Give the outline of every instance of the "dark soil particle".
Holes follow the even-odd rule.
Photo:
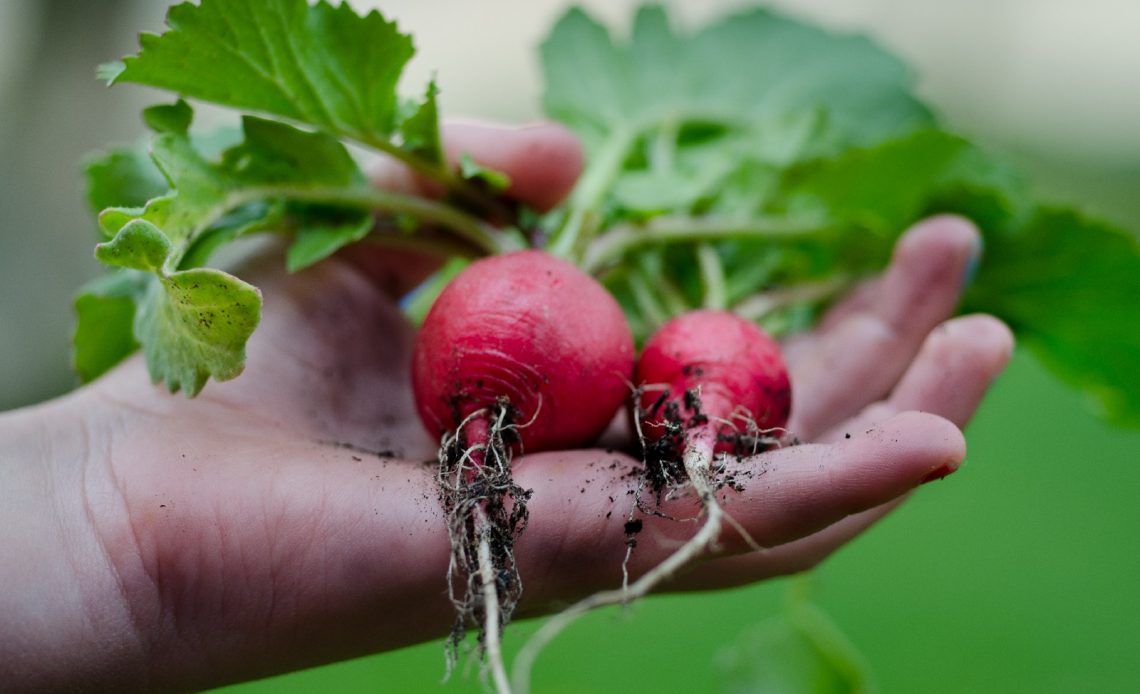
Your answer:
[[[389,449],[373,450],[347,442],[328,440],[319,440],[318,443],[325,445],[330,445],[336,448],[383,459],[390,459],[400,457],[396,451]],[[361,461],[361,458],[354,455],[351,458],[356,461]],[[437,464],[437,461],[430,461],[433,466]]]
[[[643,528],[643,521],[640,519],[632,519],[624,523],[624,532],[628,535],[634,535],[640,533]]]

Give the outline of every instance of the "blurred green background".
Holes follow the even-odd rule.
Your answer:
[[[862,653],[882,692],[1130,692],[1139,687],[1140,544],[1132,534],[1140,525],[1140,433],[1108,429],[1028,355],[1019,351],[968,431],[969,463],[958,475],[924,488],[906,506],[812,574],[811,595]],[[1063,3],[1011,0],[897,3],[886,0],[784,0],[773,4],[831,27],[869,32],[917,67],[920,91],[954,128],[1003,152],[1030,173],[1040,192],[1140,230],[1140,46],[1135,41],[1140,5],[1109,0]],[[71,293],[98,270],[90,257],[95,234],[82,200],[78,163],[93,148],[142,136],[138,110],[158,96],[136,87],[107,90],[93,78],[94,64],[133,51],[138,29],[158,30],[166,4],[157,0],[0,0],[0,410],[37,402],[75,386],[67,364]],[[651,598],[630,611],[593,614],[571,628],[537,663],[537,692],[714,691],[730,686],[720,665],[729,653],[756,658],[757,626],[779,614],[787,586],[781,581],[724,593]],[[406,84],[421,84],[433,70],[443,88],[443,113],[516,121],[537,118],[539,86],[534,46],[565,5],[557,0],[395,0],[376,3],[415,35],[420,52]],[[442,646],[434,643],[230,689],[236,692],[483,691],[475,677],[458,675],[442,686]],[[674,15],[693,23],[742,2],[667,2]],[[628,22],[630,1],[585,3],[619,28]],[[519,646],[535,624],[523,622],[507,632],[508,653]]]

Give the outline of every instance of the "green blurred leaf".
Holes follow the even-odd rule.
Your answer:
[[[862,37],[835,34],[761,9],[746,11],[686,34],[672,31],[663,8],[652,6],[639,9],[628,40],[620,41],[580,9],[568,12],[541,46],[546,84],[544,103],[548,113],[572,127],[586,144],[588,165],[570,201],[570,209],[548,247],[571,257],[584,254],[590,240],[605,229],[662,215],[715,216],[713,224],[743,221],[778,210],[785,201],[777,198],[783,175],[790,169],[838,154],[855,145],[867,146],[932,125],[931,113],[910,93],[911,78],[901,62]],[[735,265],[735,258],[722,257],[723,264]]]
[[[135,351],[139,347],[132,330],[137,301],[144,293],[149,280],[147,273],[132,271],[120,271],[100,277],[81,288],[74,304],[77,320],[73,336],[72,365],[80,380],[85,383],[97,378]]]
[[[171,253],[173,248],[170,241],[158,227],[146,220],[141,218],[132,220],[123,226],[111,241],[96,245],[95,258],[105,264],[117,267],[133,269],[154,273],[161,273],[164,265]]]
[[[289,272],[295,272],[326,258],[341,248],[366,237],[373,227],[374,221],[371,214],[363,213],[340,220],[331,219],[323,223],[318,219],[306,219],[305,223],[298,229],[295,240],[287,250],[286,265]]]
[[[96,213],[108,207],[142,207],[149,199],[162,195],[167,189],[166,181],[147,154],[140,148],[122,147],[88,158],[83,168],[87,188],[86,197],[90,209]]]
[[[969,174],[953,166],[972,146],[961,138],[940,131],[923,131],[869,148],[852,149],[838,157],[813,163],[791,174],[785,204],[793,213],[855,224],[887,234],[896,235],[924,211],[934,191],[948,184],[947,175],[956,171]]]
[[[402,302],[403,311],[413,325],[420,326],[436,299],[450,281],[471,263],[466,258],[452,257],[443,266],[405,298]]]
[[[155,105],[144,109],[142,117],[148,128],[157,133],[187,134],[193,119],[193,109],[182,99],[172,104]]]
[[[616,43],[606,29],[578,8],[569,11],[555,26],[541,48],[546,86],[543,99],[547,113],[576,129],[591,148],[616,129],[644,130],[663,123],[699,122],[730,126],[823,109],[844,141],[873,142],[931,122],[928,110],[910,94],[912,78],[901,62],[863,37],[831,33],[763,9],[754,9],[723,19],[689,35],[674,34],[661,7],[649,6],[639,9],[628,43]]]
[[[1103,414],[1116,424],[1140,427],[1140,245],[1134,236],[1105,222],[1092,220],[1070,210],[1043,207],[1022,227],[987,236],[983,263],[966,298],[965,310],[993,312],[1011,325],[1023,343],[1030,347],[1053,371],[1094,398]]]
[[[401,122],[399,126],[403,149],[427,161],[437,164],[444,164],[445,162],[439,127],[439,120],[437,102],[438,88],[434,79],[429,82],[423,101],[412,105],[409,114]]]
[[[716,662],[724,680],[723,692],[778,694],[868,694],[875,691],[868,666],[855,648],[823,611],[808,602],[797,600],[781,613],[741,636],[734,645],[720,653]]]
[[[486,167],[478,163],[468,153],[463,153],[460,157],[460,172],[463,178],[467,180],[480,182],[489,190],[496,193],[504,191],[510,186],[510,178],[504,173]]]

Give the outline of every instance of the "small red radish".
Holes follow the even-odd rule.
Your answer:
[[[642,390],[637,409],[638,423],[644,446],[647,480],[657,491],[686,482],[696,491],[707,518],[701,529],[661,564],[641,578],[634,587],[641,595],[712,545],[718,538],[725,514],[716,497],[718,469],[712,465],[717,452],[739,458],[781,443],[791,404],[790,384],[787,369],[777,343],[753,323],[726,311],[704,310],[684,314],[663,325],[648,341],[638,362],[636,380]]]
[[[595,280],[571,264],[540,251],[528,250],[484,258],[471,264],[444,289],[425,318],[414,348],[412,376],[417,409],[424,426],[441,441],[438,478],[452,546],[447,582],[458,614],[449,644],[451,663],[470,619],[481,625],[481,642],[499,692],[509,690],[499,645],[499,630],[508,622],[522,590],[512,548],[527,519],[526,501],[530,493],[514,483],[510,468],[511,456],[520,449],[532,451],[587,445],[600,435],[626,399],[635,351],[631,332],[618,302]],[[463,574],[457,591],[456,570]]]
[[[644,596],[716,542],[726,515],[715,495],[717,472],[711,464],[717,452],[739,457],[779,444],[789,415],[791,395],[788,373],[777,343],[753,323],[726,311],[702,310],[681,315],[660,327],[645,345],[637,365],[635,382],[641,389],[635,414],[644,447],[646,482],[658,492],[688,484],[696,491],[707,519],[693,537],[674,551],[668,558],[633,582],[583,598],[546,622],[525,645],[516,658],[516,681],[524,685],[539,651],[576,618],[593,609],[607,605],[624,604]],[[734,524],[747,542],[756,546],[739,525]],[[628,544],[627,559],[635,544]]]
[[[533,451],[585,445],[597,437],[608,424],[629,393],[627,384],[632,374],[634,349],[631,332],[619,305],[597,281],[574,266],[542,251],[527,250],[486,258],[472,264],[446,287],[429,311],[416,341],[412,383],[420,418],[431,433],[437,437],[453,430],[473,413],[506,401],[512,410],[522,448]]]
[[[677,449],[661,451],[679,460],[685,447],[697,449],[691,453],[711,459],[714,452],[750,453],[758,435],[786,426],[790,410],[791,394],[788,372],[777,343],[752,322],[725,311],[703,310],[681,315],[659,328],[646,344],[638,361],[635,382],[644,388],[639,403],[642,435],[648,443],[657,443],[666,437]]]

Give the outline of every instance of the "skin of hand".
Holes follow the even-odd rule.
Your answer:
[[[261,255],[240,273],[264,290],[264,320],[248,345],[248,369],[234,381],[211,384],[193,401],[152,386],[140,358],[133,358],[96,382],[58,400],[0,416],[0,626],[0,680],[15,690],[194,690],[403,646],[446,634],[454,615],[444,585],[450,547],[433,481],[435,448],[416,418],[408,376],[413,337],[394,300],[430,273],[433,261],[408,253],[359,246],[295,275],[285,275],[280,255]],[[716,552],[670,583],[669,590],[694,590],[736,585],[808,569],[887,513],[922,482],[955,471],[966,455],[961,431],[1009,357],[1013,342],[1005,325],[982,314],[949,319],[979,245],[977,233],[965,220],[939,216],[903,234],[889,268],[831,310],[816,330],[786,343],[795,397],[790,430],[809,443],[762,454],[747,463],[763,473],[741,492],[724,491],[725,510],[767,550],[751,553],[734,531],[725,530]],[[516,480],[533,493],[530,524],[516,547],[525,590],[520,616],[541,614],[561,602],[619,584],[625,548],[622,522],[629,510],[629,456],[600,449],[538,453],[515,460]],[[512,178],[511,196],[544,209],[568,193],[582,166],[579,145],[567,131],[551,124],[512,129],[458,123],[445,131],[449,152],[465,152]],[[635,575],[659,563],[696,524],[647,519],[630,567]],[[378,176],[382,186],[431,193],[404,171],[391,166]],[[669,501],[674,516],[696,513],[694,500]]]

